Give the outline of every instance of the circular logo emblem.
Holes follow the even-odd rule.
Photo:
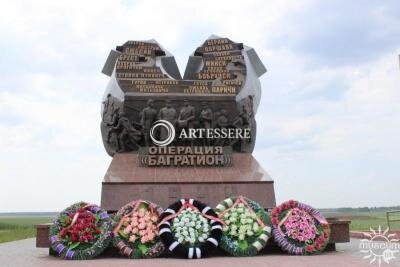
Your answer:
[[[168,121],[164,120],[159,120],[155,122],[154,122],[150,130],[150,137],[153,143],[159,146],[166,146],[170,144],[175,138],[175,129],[173,125]],[[167,138],[164,140],[157,140],[155,136],[155,131],[157,127],[163,127],[166,129],[167,133]]]

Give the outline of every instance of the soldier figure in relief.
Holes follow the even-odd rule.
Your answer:
[[[128,146],[129,142],[136,146],[138,148],[139,146],[137,142],[138,141],[139,141],[141,136],[141,132],[133,127],[128,118],[126,117],[124,112],[120,112],[118,122],[116,126],[112,127],[112,129],[117,131],[118,133],[117,144],[117,151],[119,152],[126,151],[130,148]]]
[[[181,108],[178,119],[178,124],[179,128],[187,130],[193,128],[193,122],[195,118],[195,108],[189,104],[189,103],[188,99],[185,98],[183,102],[184,102],[184,106]],[[190,142],[192,146],[193,144],[193,139],[190,139]],[[184,142],[186,141],[185,139]]]
[[[105,121],[107,120],[106,116],[108,115],[110,116],[114,115],[112,114],[114,110],[114,103],[113,98],[110,93],[106,95],[108,96],[107,97],[105,101],[103,101],[103,121]]]
[[[216,122],[216,128],[222,129],[226,129],[227,128],[229,123],[228,114],[226,110],[225,109],[221,109],[220,111],[220,115],[217,117]],[[215,145],[220,146],[224,146],[226,142],[225,141],[223,138],[220,138],[215,141]]]
[[[149,144],[149,140],[150,136],[149,135],[150,129],[152,125],[155,121],[157,116],[157,112],[155,108],[154,107],[154,101],[150,98],[147,102],[147,107],[146,107],[140,112],[141,117],[140,126],[141,124],[144,133],[145,145],[148,146]]]
[[[116,130],[112,128],[117,125],[119,118],[119,107],[116,107],[112,114],[109,116],[111,117],[110,121],[105,121],[103,116],[103,122],[107,127],[107,135],[106,142],[109,143],[110,143],[112,134],[117,132],[116,131]]]
[[[178,123],[181,128],[193,128],[193,121],[195,117],[195,108],[189,104],[188,98],[187,100],[185,97],[184,102],[184,106],[181,108],[180,113],[178,119]]]
[[[247,114],[243,111],[241,111],[238,115],[238,117],[233,121],[232,126],[235,128],[244,130],[249,127],[248,123],[248,119]],[[235,144],[239,143],[239,151],[241,152],[245,151],[245,147],[246,145],[249,141],[249,139],[239,138],[236,138],[232,139],[229,145],[233,147]]]
[[[209,109],[207,102],[203,102],[202,105],[202,109],[200,114],[199,119],[204,129],[209,129],[212,127],[213,117],[213,113],[211,109],[210,107]],[[205,144],[203,145],[207,145],[209,146],[211,142],[210,143],[210,139],[205,138],[203,143]]]
[[[166,100],[165,103],[165,107],[161,108],[159,112],[158,117],[161,120],[165,120],[169,122],[174,126],[176,125],[177,115],[177,113],[175,109],[171,106],[171,102],[170,100]],[[168,130],[163,127],[161,127],[160,130],[160,140],[165,140],[168,136]]]

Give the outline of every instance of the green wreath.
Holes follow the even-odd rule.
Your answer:
[[[218,204],[215,210],[219,217],[224,220],[225,224],[223,230],[223,234],[220,245],[221,248],[234,256],[253,256],[259,253],[260,250],[265,247],[268,240],[271,236],[271,223],[269,215],[265,212],[264,208],[254,201],[242,196],[230,197]]]
[[[164,252],[165,248],[158,235],[157,225],[159,217],[163,211],[161,207],[153,203],[142,200],[138,200],[127,204],[121,208],[113,218],[114,236],[112,243],[118,250],[120,254],[132,259],[147,258],[152,258],[160,256]]]
[[[57,215],[52,226],[50,227],[49,234],[50,245],[51,249],[63,259],[72,260],[85,260],[94,258],[103,252],[108,246],[112,237],[112,229],[111,220],[106,211],[101,209],[99,206],[90,204],[83,202],[79,202],[70,206]]]

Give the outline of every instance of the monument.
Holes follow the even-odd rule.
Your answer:
[[[254,49],[226,38],[211,36],[190,55],[184,74],[182,79],[173,55],[154,40],[144,41],[128,41],[110,52],[102,72],[110,77],[101,108],[102,119],[100,126],[104,148],[113,159],[102,181],[101,208],[112,214],[133,200],[148,200],[165,208],[183,198],[199,200],[214,208],[222,200],[235,196],[245,196],[258,203],[260,208],[269,210],[276,206],[273,180],[252,155],[256,142],[257,125],[255,117],[261,98],[261,86],[258,78],[267,71]],[[330,230],[328,249],[335,250],[335,243],[349,241],[349,221],[328,219]],[[50,224],[37,225],[36,247],[50,247],[49,235]],[[57,241],[53,235],[52,240],[58,245]],[[55,252],[50,248],[50,254]]]
[[[133,199],[146,199],[166,206],[180,198],[195,198],[211,205],[216,205],[220,200],[233,195],[245,195],[260,203],[266,208],[275,207],[274,182],[252,155],[256,141],[256,125],[255,114],[260,103],[261,89],[259,78],[266,70],[254,49],[226,38],[211,36],[190,56],[182,79],[173,55],[154,40],[144,41],[128,41],[110,52],[102,72],[110,77],[102,105],[101,131],[105,150],[113,158],[102,184],[101,207],[113,212]]]

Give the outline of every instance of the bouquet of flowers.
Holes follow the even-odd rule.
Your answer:
[[[124,255],[130,258],[149,258],[156,257],[162,254],[165,248],[159,238],[157,224],[159,217],[163,211],[162,208],[155,204],[147,201],[139,200],[130,203],[121,208],[113,219],[114,231],[113,245],[119,250],[120,254]]]
[[[217,216],[215,212],[208,206],[196,200],[190,199],[181,199],[181,200],[169,206],[160,217],[159,230],[160,236],[166,248],[177,255],[191,259],[196,258],[206,257],[217,248],[222,234],[222,222]]]
[[[223,235],[221,241],[221,247],[230,254],[236,256],[255,256],[266,244],[271,235],[271,224],[269,216],[259,204],[249,199],[241,196],[226,199],[216,206],[216,211],[219,217],[225,222],[225,226],[223,228]]]
[[[62,258],[70,260],[81,260],[90,259],[100,254],[108,245],[111,240],[111,221],[106,211],[103,210],[96,205],[79,202],[67,208],[58,215],[50,229],[49,237],[51,245],[51,249],[57,253]]]
[[[292,200],[283,203],[279,206],[273,209],[271,213],[272,218],[273,232],[272,232],[275,240],[282,249],[292,254],[302,255],[318,253],[323,251],[328,243],[330,233],[329,226],[326,220],[319,211],[305,204]]]
[[[177,216],[173,220],[173,224],[172,228],[175,237],[179,243],[190,246],[194,246],[200,243],[203,243],[210,234],[211,227],[209,221],[204,217],[197,211],[189,207],[184,210]]]

